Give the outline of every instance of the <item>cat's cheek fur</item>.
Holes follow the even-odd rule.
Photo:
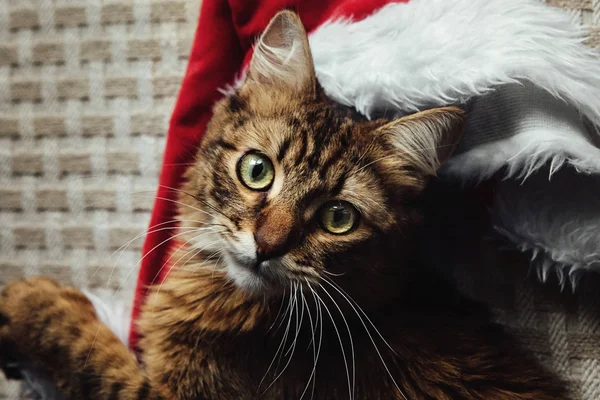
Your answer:
[[[245,258],[254,260],[256,257],[257,249],[255,240],[252,232],[247,232],[243,231],[241,232],[236,232],[232,234],[232,240],[230,244],[231,248],[230,251],[240,258]]]
[[[223,240],[217,232],[211,231],[206,231],[204,232],[196,233],[192,233],[192,238],[188,239],[191,248],[198,251],[207,252],[211,253],[214,252],[222,251],[223,247]],[[198,229],[204,229],[203,227]],[[211,229],[210,227],[207,229]]]

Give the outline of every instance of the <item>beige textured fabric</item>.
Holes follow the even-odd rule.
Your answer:
[[[0,0],[0,285],[13,279],[36,274],[46,274],[66,283],[89,289],[106,288],[129,294],[135,281],[142,240],[141,234],[122,251],[120,247],[144,232],[154,197],[167,123],[185,66],[198,15],[199,0]],[[525,344],[542,360],[571,380],[577,398],[600,400],[600,277],[588,277],[576,295],[561,294],[555,285],[540,286],[532,276],[525,279],[526,268],[515,267],[514,271],[498,270],[483,274],[473,272],[460,275],[464,288],[494,305],[501,320],[516,331]],[[592,25],[591,45],[600,46],[600,0],[547,0],[550,5],[569,8],[574,22]],[[17,384],[3,382],[0,377],[0,399],[19,399]]]
[[[66,283],[89,289],[108,288],[129,295],[135,283],[143,238],[142,234],[121,252],[120,247],[146,230],[156,188],[168,122],[185,68],[197,21],[200,0],[0,0],[0,286],[7,281],[34,274],[46,274]],[[6,385],[0,377],[0,398],[18,398],[18,386],[13,384]]]

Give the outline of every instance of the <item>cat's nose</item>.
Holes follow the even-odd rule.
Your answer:
[[[294,219],[290,212],[281,208],[271,208],[262,213],[257,222],[254,235],[257,251],[257,261],[262,262],[285,254],[290,248],[296,240],[296,236],[294,233]]]
[[[255,238],[257,246],[257,262],[259,263],[279,256],[285,253],[282,249],[282,247],[276,244],[264,239],[260,234],[255,234]]]

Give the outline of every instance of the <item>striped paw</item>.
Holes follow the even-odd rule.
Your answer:
[[[24,362],[38,364],[46,364],[50,362],[58,362],[66,352],[62,351],[61,345],[68,346],[68,339],[83,322],[96,320],[96,316],[93,306],[83,294],[72,288],[63,287],[53,280],[45,277],[34,277],[29,279],[12,282],[5,287],[0,294],[0,366],[8,378],[19,378],[18,366]]]

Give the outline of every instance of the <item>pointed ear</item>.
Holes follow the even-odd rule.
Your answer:
[[[377,130],[377,134],[383,135],[398,152],[398,156],[417,169],[428,175],[435,175],[439,167],[450,158],[463,134],[465,118],[464,111],[456,107],[444,107],[417,113],[386,124]]]
[[[283,85],[298,90],[316,90],[316,82],[314,68],[307,37],[302,23],[297,15],[290,11],[281,11],[272,19],[264,32],[254,47],[254,52],[248,72],[248,79],[266,85]]]

